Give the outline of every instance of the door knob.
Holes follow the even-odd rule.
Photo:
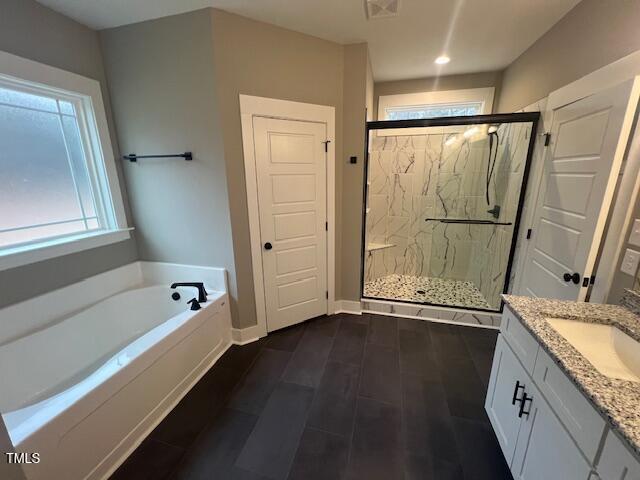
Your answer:
[[[271,243],[270,242],[266,242],[264,245],[264,248],[267,250],[271,250],[273,248]]]
[[[570,282],[571,280],[574,284],[578,284],[580,282],[581,276],[577,272],[572,274],[570,273],[564,273],[563,278],[565,282]]]

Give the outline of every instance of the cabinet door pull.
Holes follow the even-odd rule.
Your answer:
[[[529,402],[529,406],[531,406],[532,402],[532,397],[528,396],[525,391],[523,394],[523,398],[521,400],[518,416],[520,418],[524,415],[528,416],[530,413],[530,408],[528,411],[524,411],[526,403]]]
[[[524,395],[524,391],[525,385],[519,383],[521,382],[517,381],[516,380],[515,388],[513,394],[512,401],[512,405],[516,405],[516,401],[521,402],[522,402],[522,398],[517,398],[518,396],[518,391],[522,388],[523,392]]]

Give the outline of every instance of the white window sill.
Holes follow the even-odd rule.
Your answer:
[[[117,230],[96,232],[92,234],[86,234],[57,239],[32,245],[23,246],[5,250],[0,252],[0,271],[25,265],[98,247],[127,240],[131,237],[130,232],[134,228],[126,228]]]

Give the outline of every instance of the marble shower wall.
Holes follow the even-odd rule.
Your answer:
[[[499,125],[498,132],[500,140],[494,173],[490,186],[490,195],[491,205],[501,205],[501,212],[498,221],[513,224],[498,227],[484,226],[483,239],[486,246],[484,250],[478,250],[477,255],[483,257],[482,274],[478,276],[476,284],[489,304],[499,307],[500,303],[500,295],[503,291],[514,229],[523,179],[532,127],[532,123],[512,123]]]
[[[369,158],[365,266],[365,282],[394,273],[474,282],[491,305],[499,305],[511,240],[512,227],[444,223],[424,220],[428,218],[470,219],[494,220],[487,210],[495,204],[501,205],[500,221],[514,222],[526,156],[526,146],[530,124],[503,124],[497,129],[500,138],[493,177],[489,187],[491,206],[487,206],[485,197],[487,164],[489,160],[489,144],[485,126],[476,127],[477,133],[466,138],[462,133],[469,127],[427,127],[423,135],[379,136],[373,131]]]
[[[423,219],[435,216],[436,185],[443,147],[443,134],[373,137],[369,160],[366,235],[367,247],[382,246],[376,250],[367,252],[365,259],[365,280],[367,281],[394,273],[429,276],[433,223],[429,224]]]

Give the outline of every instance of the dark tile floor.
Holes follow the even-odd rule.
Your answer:
[[[372,315],[341,315],[316,319],[272,334],[266,338],[243,347],[233,346],[114,474],[111,480],[132,479],[211,480],[258,479],[377,479],[498,480],[511,478],[483,408],[497,331]]]

